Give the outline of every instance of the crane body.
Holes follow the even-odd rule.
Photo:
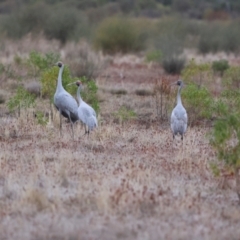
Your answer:
[[[78,107],[78,117],[84,125],[85,127],[85,134],[89,134],[93,129],[98,127],[98,125],[96,113],[94,109],[84,101],[82,99],[80,93],[82,84],[81,81],[78,81],[71,84],[75,84],[78,86],[77,93],[77,98],[79,106]]]
[[[180,80],[178,80],[176,84],[179,86],[177,96],[177,104],[173,110],[171,116],[171,129],[173,133],[173,140],[175,137],[175,135],[179,134],[181,135],[181,139],[183,140],[183,136],[187,129],[188,116],[187,115],[186,109],[183,107],[181,99],[181,90],[183,86],[183,82]]]
[[[59,62],[57,64],[60,69],[59,70],[57,85],[57,87],[56,91],[54,95],[54,104],[59,112],[60,114],[60,133],[62,136],[62,116],[65,116],[63,117],[68,118],[71,123],[72,133],[73,138],[74,136],[73,129],[73,125],[78,119],[79,121],[78,113],[77,108],[78,110],[78,105],[75,99],[63,88],[62,81],[62,75],[64,67],[63,63]]]

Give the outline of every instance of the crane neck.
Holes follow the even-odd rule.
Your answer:
[[[62,76],[64,65],[62,65],[62,66],[59,70],[58,76],[57,89],[57,90],[61,90],[64,89],[62,83]]]
[[[81,87],[80,85],[77,90],[77,98],[79,105],[81,104],[82,100],[80,93]]]
[[[177,99],[177,104],[182,104],[181,97],[181,92],[182,86],[179,86],[178,90]]]

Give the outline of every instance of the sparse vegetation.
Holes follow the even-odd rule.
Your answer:
[[[143,239],[238,239],[240,235],[240,215],[239,205],[240,197],[239,154],[240,120],[239,41],[237,17],[240,5],[234,0],[228,0],[228,5],[215,1],[146,0],[138,1],[82,0],[36,1],[0,1],[0,86],[0,239]],[[97,110],[99,127],[87,137],[83,136],[80,122],[74,124],[75,137],[73,142],[67,119],[62,120],[63,136],[59,136],[59,114],[52,109],[52,98],[56,88],[58,67],[52,65],[61,59],[65,64],[63,79],[64,88],[76,97],[77,85],[65,85],[79,79],[83,82],[82,98]],[[183,143],[177,136],[173,142],[170,129],[169,116],[176,102],[176,88],[170,87],[179,77],[186,84],[182,91],[182,100],[189,117],[189,125]],[[109,41],[110,50],[92,51],[97,35]],[[195,52],[201,42],[204,53],[213,53],[204,55]],[[220,63],[218,59],[227,59],[229,66]],[[105,32],[98,32],[103,25],[109,27]],[[20,117],[12,113],[21,109]],[[186,58],[186,65],[178,64]],[[113,19],[113,29],[109,19]],[[126,34],[124,42],[121,34]],[[171,69],[169,73],[163,69]]]
[[[34,95],[31,94],[26,91],[22,86],[18,86],[16,94],[11,98],[9,100],[7,103],[8,109],[12,112],[16,110],[18,111],[18,116],[22,115],[21,114],[21,109],[25,109],[35,105],[35,99]]]
[[[135,118],[136,118],[136,114],[133,110],[128,107],[124,106],[122,106],[118,111],[114,113],[114,115],[119,122],[119,123],[123,125],[126,122]]]
[[[212,68],[215,72],[219,72],[222,77],[223,75],[223,74],[229,67],[228,61],[223,59],[223,60],[214,61],[212,64]]]

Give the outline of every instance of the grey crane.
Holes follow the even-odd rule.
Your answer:
[[[62,115],[66,118],[68,118],[71,124],[72,133],[72,137],[74,138],[73,125],[75,122],[79,120],[78,113],[78,106],[77,102],[72,95],[71,95],[63,88],[62,81],[62,75],[64,67],[64,65],[62,62],[58,62],[57,65],[59,67],[59,71],[57,85],[56,91],[54,95],[54,104],[59,112],[60,114],[60,134],[62,137]]]
[[[181,139],[183,140],[183,136],[186,131],[187,127],[188,118],[186,110],[183,106],[182,104],[181,97],[181,90],[183,86],[183,82],[180,80],[178,80],[175,84],[179,86],[178,88],[177,99],[177,104],[173,110],[171,116],[171,129],[173,133],[173,140],[175,137],[175,135],[179,134],[181,135]]]
[[[77,93],[77,99],[79,104],[78,109],[78,116],[85,126],[85,134],[89,134],[94,128],[98,127],[98,124],[95,110],[89,105],[84,101],[82,99],[80,93],[82,85],[82,83],[81,81],[77,81],[73,83],[70,84],[75,84],[78,86]]]

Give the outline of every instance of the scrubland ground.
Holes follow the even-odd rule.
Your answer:
[[[30,108],[18,118],[2,115],[0,121],[0,239],[111,239],[240,239],[240,210],[237,196],[234,190],[235,184],[231,175],[215,177],[209,164],[217,159],[209,143],[207,135],[211,129],[203,126],[189,127],[183,142],[178,136],[173,144],[169,123],[156,121],[155,104],[153,95],[139,96],[135,94],[137,89],[152,91],[154,81],[162,72],[158,69],[153,70],[148,67],[137,64],[130,66],[119,62],[107,68],[98,79],[100,105],[99,128],[88,136],[83,136],[84,130],[80,123],[74,125],[76,139],[72,140],[68,122],[64,122],[63,137],[59,137],[59,120],[56,112],[54,116],[54,121],[45,126],[38,125]],[[113,113],[123,105],[131,107],[138,114],[137,118],[122,123],[116,120]],[[126,94],[114,94],[120,89],[125,90]]]

